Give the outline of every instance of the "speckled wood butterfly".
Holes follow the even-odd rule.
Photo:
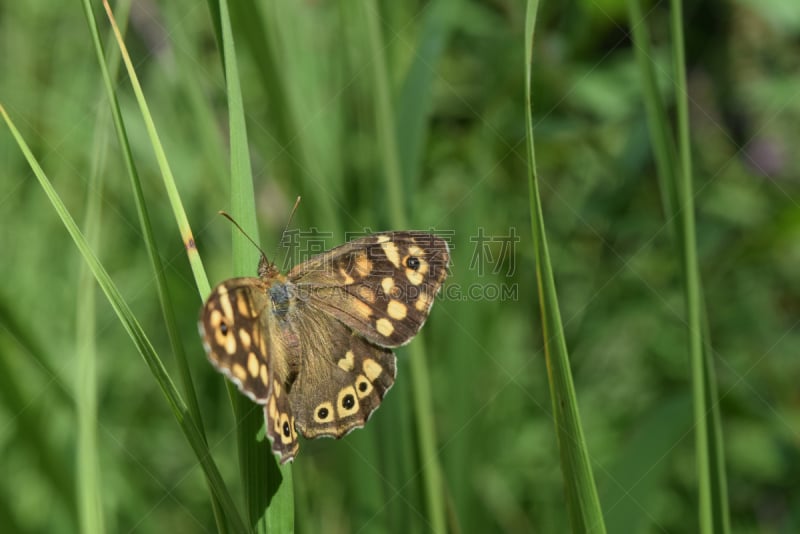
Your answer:
[[[232,278],[214,287],[201,312],[199,328],[210,361],[254,401],[264,406],[267,433],[282,464],[293,459],[299,448],[298,433],[308,438],[327,436],[339,438],[364,425],[395,381],[396,359],[391,349],[408,343],[421,328],[429,314],[434,299],[447,275],[450,256],[446,241],[430,233],[415,231],[382,232],[355,240],[302,262],[284,276],[262,253],[256,277]]]

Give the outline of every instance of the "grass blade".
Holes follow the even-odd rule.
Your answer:
[[[180,196],[165,152],[159,138],[155,125],[140,84],[120,31],[116,23],[110,6],[107,0],[102,0],[110,21],[116,39],[119,46],[126,69],[149,136],[151,141],[162,176],[170,203],[184,244],[186,248],[192,270],[201,298],[205,297],[210,291],[209,283],[201,260],[197,251],[196,246]]]
[[[113,81],[119,66],[120,53],[124,51],[124,47],[116,49],[110,61],[111,67],[107,67],[104,50],[95,19],[88,0],[83,1],[84,12],[94,44],[98,62],[100,67],[120,147],[123,151],[126,168],[130,181],[144,242],[155,278],[159,301],[170,344],[179,372],[184,393],[188,401],[188,408],[197,427],[205,441],[205,434],[198,401],[185,352],[180,337],[170,294],[166,282],[165,271],[156,247],[154,236],[140,181],[123,121]],[[221,506],[212,490],[211,499],[218,531],[225,532],[225,522],[222,516]],[[130,2],[119,6],[126,19],[130,6]],[[113,29],[118,31],[114,20]]]
[[[86,263],[81,263],[77,283],[76,328],[76,363],[75,384],[78,440],[76,453],[78,512],[81,531],[87,533],[101,533],[105,531],[103,515],[102,493],[99,486],[100,476],[99,453],[97,443],[97,364],[95,296],[95,280]],[[108,137],[103,135],[110,124],[108,111],[104,108],[98,113],[95,128],[94,152],[87,190],[87,204],[84,228],[88,245],[92,248],[98,248],[100,237],[102,188],[108,145]]]
[[[412,189],[417,180],[421,164],[423,151],[428,137],[428,127],[427,120],[433,104],[433,88],[437,65],[450,35],[454,16],[460,4],[460,0],[439,0],[432,3],[423,16],[420,38],[410,67],[399,94],[397,116],[397,138],[404,140],[398,147],[400,152],[399,161],[402,166],[402,176],[406,179],[407,193]]]
[[[264,423],[263,411],[236,391],[233,396],[237,427],[241,475],[245,489],[246,506],[250,523],[260,532],[265,532],[269,529],[285,532],[294,531],[294,508],[291,464],[278,467],[266,437],[259,442],[255,438]],[[242,228],[258,242],[258,232],[255,209],[253,181],[248,146],[245,118],[234,42],[227,0],[220,0],[219,7],[224,62],[228,101],[231,162],[231,209]],[[234,271],[238,274],[252,274],[258,262],[259,253],[236,228],[232,228],[233,240]]]
[[[6,112],[4,107],[0,103],[0,112],[44,191],[74,242],[126,331],[162,390],[187,440],[195,453],[212,489],[219,500],[235,532],[246,532],[236,509],[202,435],[194,423],[185,404],[152,345],[114,283],[93,252],[57,193],[39,165],[26,143]]]
[[[384,51],[385,47],[381,33],[378,5],[373,1],[363,3],[370,49],[372,53],[373,75],[378,141],[386,179],[388,198],[392,199],[389,206],[389,221],[394,228],[408,228],[404,198],[403,178],[400,160],[394,111],[391,105],[391,95]],[[446,510],[444,500],[444,489],[436,444],[436,427],[433,416],[429,368],[427,364],[422,335],[418,335],[417,341],[408,347],[412,389],[421,467],[430,529],[434,532],[446,532]]]
[[[671,227],[681,259],[686,300],[692,382],[697,461],[699,520],[702,532],[729,532],[730,528],[722,430],[713,360],[713,355],[707,323],[696,252],[693,193],[687,95],[681,7],[680,2],[674,3],[671,13],[673,57],[673,70],[678,116],[678,148],[676,149],[666,109],[657,88],[648,32],[638,0],[629,0],[628,5],[635,51],[642,81],[645,106],[666,217]]]
[[[692,379],[693,407],[695,426],[699,519],[700,532],[705,533],[727,530],[727,498],[722,453],[721,423],[718,416],[715,388],[710,385],[716,383],[711,360],[710,341],[703,327],[703,301],[697,253],[688,105],[683,28],[682,1],[674,0],[671,4],[671,20],[673,71],[676,87],[678,150],[681,171],[675,176],[677,184],[679,213],[683,232],[679,237],[679,243],[683,248],[684,271],[689,342],[689,355]]]
[[[528,0],[525,28],[525,82],[527,142],[529,165],[530,210],[537,279],[540,301],[542,326],[554,419],[556,427],[567,501],[573,532],[605,532],[605,526],[581,424],[551,265],[549,255],[535,163],[531,88],[533,39],[538,5],[537,0]]]

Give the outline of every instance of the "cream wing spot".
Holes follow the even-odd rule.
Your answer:
[[[232,375],[241,382],[243,383],[247,377],[247,373],[245,369],[241,364],[236,363],[231,366]]]
[[[416,245],[411,245],[408,249],[408,251],[409,255],[418,257],[423,256],[424,256],[425,253],[423,249]]]
[[[273,421],[273,427],[277,429],[277,421],[278,415],[276,401],[274,396],[270,398],[268,408],[269,419]]]
[[[265,356],[267,355],[267,349],[265,340],[263,336],[262,336],[259,331],[258,338],[258,344],[260,351],[261,354]]]
[[[391,277],[386,277],[381,280],[381,287],[385,296],[391,296],[393,290],[395,286],[394,279]]]
[[[226,319],[232,320],[234,316],[232,306],[230,300],[230,295],[225,287],[221,285],[218,291],[220,305]]]
[[[239,337],[241,341],[244,350],[249,351],[252,343],[252,339],[250,335],[245,328],[240,328],[239,331]]]
[[[406,276],[410,283],[416,286],[420,285],[424,280],[424,275],[418,271],[411,269],[406,269]]]
[[[351,299],[351,303],[353,307],[355,312],[363,318],[368,320],[372,315],[372,308],[366,303],[362,301],[355,299]]]
[[[363,285],[359,287],[357,292],[360,298],[365,301],[371,304],[375,304],[376,297],[375,292],[367,286]]]
[[[390,237],[387,235],[381,235],[377,237],[377,243],[384,243],[390,241]]]
[[[414,304],[415,309],[421,312],[425,311],[429,308],[430,298],[429,293],[421,292],[418,297]]]
[[[268,371],[266,365],[262,364],[260,368],[260,377],[263,384],[264,384],[267,388],[269,384],[268,377]]]
[[[337,399],[337,411],[340,418],[346,417],[358,412],[359,407],[359,403],[356,395],[355,390],[351,385],[342,389],[339,393]]]
[[[257,357],[255,353],[250,352],[248,356],[247,367],[250,374],[254,378],[258,377],[260,370],[260,365]]]
[[[282,443],[287,444],[291,443],[293,439],[292,434],[293,434],[288,414],[284,413],[281,413],[278,428],[281,438]]]
[[[383,370],[382,366],[375,360],[371,358],[367,358],[363,363],[362,368],[367,378],[370,382],[375,382],[376,379],[382,374]]]
[[[314,420],[319,423],[324,423],[332,421],[334,413],[333,406],[331,402],[323,402],[317,406],[314,410]]]
[[[387,312],[389,316],[393,319],[397,320],[401,320],[405,318],[407,314],[407,309],[406,305],[401,302],[397,300],[390,300],[387,307]]]
[[[400,259],[399,252],[397,246],[393,243],[388,241],[380,244],[390,262],[397,268],[400,267]]]
[[[375,326],[376,330],[382,335],[388,337],[394,332],[394,327],[388,319],[384,318],[381,318],[376,321]]]
[[[237,349],[237,345],[236,340],[232,334],[231,336],[229,331],[225,337],[224,342],[224,346],[225,350],[229,355],[233,355]],[[223,329],[221,327],[220,331],[221,333]]]
[[[359,399],[361,399],[371,394],[373,390],[372,384],[365,375],[361,374],[356,379],[355,385]]]
[[[237,298],[236,301],[238,313],[242,316],[247,317],[251,317],[251,310],[246,299],[244,298]]]
[[[354,260],[353,270],[356,275],[363,278],[371,273],[372,269],[372,263],[367,257],[366,253],[362,252],[363,253],[358,254]]]
[[[348,285],[353,284],[355,280],[343,269],[345,268],[340,268],[339,271],[340,278],[343,285]]]
[[[228,328],[223,318],[222,314],[219,310],[213,309],[209,316],[209,322],[213,328],[216,345],[223,346],[227,343]]]
[[[353,370],[354,366],[354,353],[349,350],[346,353],[344,358],[340,359],[337,363],[338,367],[348,372]]]

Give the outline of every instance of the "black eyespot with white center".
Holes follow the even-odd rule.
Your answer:
[[[223,335],[227,335],[229,331],[228,326],[226,323],[227,322],[222,321],[220,325],[220,331]]]
[[[414,256],[411,256],[407,258],[406,263],[407,267],[413,270],[417,270],[420,266],[420,259]]]
[[[328,409],[323,407],[319,409],[317,413],[318,417],[320,420],[324,420],[328,417],[329,413]]]
[[[289,424],[288,422],[284,422],[283,427],[283,433],[285,437],[290,437],[290,429]]]
[[[352,409],[355,404],[355,400],[353,396],[354,395],[348,394],[342,398],[342,406],[346,409]]]

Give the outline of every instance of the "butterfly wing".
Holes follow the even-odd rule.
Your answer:
[[[267,433],[282,463],[293,459],[298,450],[297,431],[310,438],[321,436],[341,437],[353,429],[363,426],[394,382],[397,362],[390,348],[406,344],[419,331],[446,276],[450,257],[446,241],[426,232],[386,232],[356,240],[315,257],[295,267],[286,278],[267,269],[260,278],[235,278],[219,284],[212,292],[200,314],[200,331],[210,361],[236,384],[239,389],[264,408]]]
[[[309,307],[322,311],[334,317],[373,344],[389,348],[400,346],[409,342],[421,328],[428,316],[435,297],[448,274],[450,255],[446,241],[430,233],[414,231],[380,233],[352,241],[300,264],[288,274],[288,279],[296,285],[299,299],[307,303]]]
[[[202,309],[199,324],[200,333],[209,359],[214,366],[222,372],[246,395],[257,403],[264,405],[267,434],[272,442],[273,451],[280,456],[281,463],[291,460],[299,448],[289,398],[283,387],[296,359],[293,355],[291,336],[282,331],[272,312],[272,306],[269,294],[270,282],[257,278],[235,278],[226,281],[215,287]]]
[[[380,404],[384,396],[394,383],[396,372],[396,358],[390,350],[373,345],[355,333],[343,323],[298,301],[296,314],[292,321],[302,346],[299,370],[290,390],[291,411],[296,418],[297,430],[307,438],[326,436],[340,438],[356,428],[362,427]]]

